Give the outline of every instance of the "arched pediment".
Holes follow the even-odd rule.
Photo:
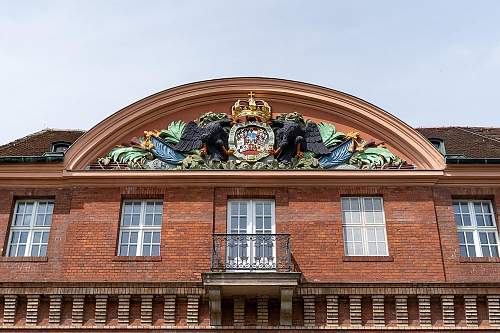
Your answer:
[[[333,124],[340,130],[348,131],[355,130],[360,132],[362,136],[384,142],[387,147],[397,155],[420,170],[441,170],[445,168],[444,157],[421,134],[391,114],[359,98],[331,89],[304,83],[279,79],[261,78],[231,78],[205,81],[178,86],[155,94],[132,104],[113,114],[92,128],[76,141],[67,152],[65,158],[65,169],[70,171],[75,170],[83,170],[110,151],[115,145],[127,141],[134,136],[141,135],[144,131],[164,128],[169,122],[177,120],[189,121],[206,112],[231,112],[231,107],[236,100],[245,98],[250,91],[254,92],[258,98],[264,100],[271,105],[273,114],[279,114],[289,112],[300,112],[306,119]]]

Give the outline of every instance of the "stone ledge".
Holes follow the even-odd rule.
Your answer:
[[[346,262],[391,262],[395,259],[391,256],[343,256],[343,261]]]
[[[208,272],[202,274],[203,284],[205,286],[221,286],[225,285],[244,286],[261,286],[265,285],[280,286],[297,286],[301,273],[295,272]]]
[[[20,257],[22,256],[18,256],[16,257],[0,257],[0,262],[46,262],[48,261],[48,257],[46,256],[39,256],[41,257],[33,256],[26,256]]]
[[[162,257],[160,256],[114,256],[112,260],[112,261],[117,262],[158,262],[162,261]]]
[[[208,272],[202,274],[203,284],[204,288],[220,288],[223,296],[242,295],[250,296],[263,295],[280,295],[280,288],[294,288],[298,286],[301,273],[295,272]]]
[[[460,263],[500,263],[500,257],[460,257],[459,260]]]

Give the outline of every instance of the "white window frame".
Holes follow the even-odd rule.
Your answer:
[[[380,256],[384,257],[389,255],[387,232],[386,221],[385,216],[384,201],[382,197],[378,196],[342,196],[340,204],[341,204],[341,211],[342,227],[344,246],[344,252],[345,256]],[[368,241],[367,230],[372,227],[383,227],[385,240],[385,254],[369,254],[368,247]],[[342,208],[342,199],[358,199],[360,203],[360,214],[361,224],[347,224],[344,219],[344,211]],[[361,229],[362,240],[361,240],[363,252],[362,254],[348,254],[348,243],[346,237],[346,227],[356,227]],[[363,200],[369,198],[375,198],[380,199],[382,208],[381,212],[382,216],[382,223],[367,223],[365,204],[365,200]],[[376,243],[382,243],[381,241]],[[378,245],[377,247],[377,253],[378,251]]]
[[[227,234],[241,234],[243,235],[248,234],[276,234],[275,207],[275,199],[229,199],[227,202]],[[232,220],[231,207],[231,203],[245,203],[247,207],[247,216],[246,214],[247,223],[246,232],[242,233],[239,229],[239,224],[238,227],[238,232],[234,233],[231,232],[231,224]],[[255,208],[257,203],[271,203],[271,228],[270,232],[263,230],[257,230],[256,225],[256,219]],[[256,259],[254,245],[254,241],[248,241],[247,254],[245,255],[249,258],[247,264],[252,265],[256,263]],[[276,241],[273,241],[273,257],[276,265],[277,264]],[[226,256],[229,256],[229,251],[226,251]]]
[[[497,252],[500,256],[500,243],[498,231],[495,214],[491,200],[474,200],[460,199],[456,200],[453,200],[452,205],[453,213],[454,217],[455,225],[457,229],[457,239],[459,243],[459,252],[461,244],[458,235],[461,232],[472,232],[473,236],[474,245],[475,251],[476,256],[470,256],[468,252],[469,252],[467,247],[470,243],[469,244],[465,238],[465,242],[466,247],[467,257],[490,257],[483,255],[482,250],[479,234],[481,232],[495,233],[497,244]],[[488,203],[491,214],[493,226],[478,226],[476,216],[474,205],[476,203]],[[469,210],[469,214],[471,222],[471,226],[460,226],[456,223],[456,219],[454,209],[455,203],[466,203]]]
[[[46,243],[41,241],[43,238],[43,233],[48,233],[48,237],[50,237],[50,232],[52,221],[54,205],[54,201],[49,199],[42,199],[38,200],[17,200],[14,209],[10,226],[9,239],[7,246],[7,257],[40,257],[40,246],[44,245],[47,247],[46,252],[43,256],[47,256],[49,238]],[[17,215],[19,204],[25,204],[28,203],[33,203],[33,209],[31,213],[30,224],[26,226],[16,226],[15,222]],[[51,204],[52,206],[52,211],[50,214],[51,223],[47,226],[40,226],[34,225],[38,215],[37,213],[40,203]],[[25,246],[25,250],[23,254],[19,254],[19,243],[17,243],[16,249],[16,253],[12,255],[11,251],[12,239],[14,232],[27,232],[28,234]],[[41,240],[37,243],[33,243],[33,239],[36,232],[42,232]],[[38,255],[31,255],[33,245],[39,245]],[[27,215],[23,213],[23,217]],[[45,213],[44,215],[49,215]]]
[[[263,203],[261,202],[271,203],[271,234],[276,234],[275,215],[275,200],[271,199],[229,199],[227,205],[227,233],[230,234],[231,232],[231,203],[236,202],[242,203],[242,202],[247,204],[247,228],[246,234],[257,234],[263,232],[257,232],[255,218],[255,207],[257,203]],[[250,230],[248,227],[250,224]]]
[[[150,199],[144,200],[135,200],[124,200],[122,203],[122,207],[120,220],[119,235],[119,239],[117,251],[117,256],[151,256],[150,254],[144,255],[143,251],[144,239],[144,232],[159,232],[160,236],[160,240],[158,244],[151,242],[147,244],[154,245],[159,245],[159,251],[158,255],[161,255],[161,231],[163,223],[163,201],[161,200]],[[125,208],[127,203],[138,203],[141,202],[139,225],[137,226],[130,225],[126,226],[123,225],[125,212]],[[150,226],[145,225],[146,209],[146,205],[150,202],[154,202],[161,205],[162,209],[161,217],[161,221],[160,225],[156,225]],[[123,232],[129,232],[129,238],[130,236],[130,232],[136,232],[139,234],[137,236],[136,251],[135,255],[129,254],[130,248],[131,243],[127,243],[127,254],[122,254],[121,252],[122,238]],[[150,253],[152,250],[150,247]]]

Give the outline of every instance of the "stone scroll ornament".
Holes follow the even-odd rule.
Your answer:
[[[251,92],[247,101],[237,100],[232,108],[232,114],[209,112],[190,122],[174,121],[161,131],[145,131],[144,136],[133,138],[129,144],[116,146],[104,157],[98,159],[97,163],[104,169],[124,168],[135,169],[195,170],[203,169],[244,170],[324,169],[373,169],[396,168],[403,166],[405,162],[391,152],[383,145],[363,140],[357,132],[345,133],[337,131],[334,125],[322,122],[318,124],[305,118],[298,112],[280,114],[273,119],[270,105],[262,100],[256,100]]]

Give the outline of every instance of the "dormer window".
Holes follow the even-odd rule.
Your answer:
[[[54,142],[52,145],[52,152],[57,153],[65,153],[68,149],[70,147],[71,143],[63,141],[57,141],[59,142]]]
[[[444,142],[442,139],[438,138],[428,138],[428,139],[432,144],[442,155],[446,155],[446,151],[445,149]]]

